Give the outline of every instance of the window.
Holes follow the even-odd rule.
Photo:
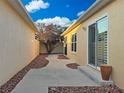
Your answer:
[[[97,21],[97,32],[98,30],[97,35],[97,62],[98,60],[97,65],[100,66],[102,64],[107,64],[107,55],[108,57],[107,52],[108,52],[107,49],[107,45],[108,47],[107,42],[107,38],[108,40],[107,36],[108,32],[107,34],[108,30],[108,18],[107,17],[103,17],[103,18]]]
[[[107,42],[108,36],[107,38],[108,30],[108,17],[106,16],[102,18],[97,21],[93,24],[89,26],[88,37],[88,58],[89,62],[87,62],[91,65],[98,67],[100,67],[101,64],[107,64],[108,62],[107,63],[108,51],[108,46]]]
[[[72,52],[76,52],[77,50],[77,34],[76,33],[72,35]]]

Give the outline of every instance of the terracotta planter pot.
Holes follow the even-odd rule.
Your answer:
[[[100,67],[102,79],[105,80],[107,80],[108,81],[110,77],[112,70],[112,66],[105,65],[101,65]]]

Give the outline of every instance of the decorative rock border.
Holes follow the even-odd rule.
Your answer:
[[[71,64],[67,64],[66,66],[72,69],[77,69],[79,67],[77,66],[81,66],[79,64],[75,63],[69,63]]]
[[[30,64],[25,67],[15,75],[3,85],[0,87],[0,93],[11,93],[11,92],[16,86],[23,78],[27,73],[30,69],[36,69],[45,67],[49,62],[49,61],[44,58],[48,56],[46,55],[40,55],[34,59]]]
[[[49,87],[48,89],[48,93],[124,93],[123,91],[116,86],[112,85],[114,86],[111,85],[109,86],[103,86],[99,87],[91,86],[77,87]]]

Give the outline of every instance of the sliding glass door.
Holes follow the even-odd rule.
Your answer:
[[[95,23],[89,26],[88,40],[88,56],[89,64],[95,66],[95,57],[96,51],[95,53],[95,48],[96,44],[95,46],[96,42],[95,38],[96,34],[95,36],[96,32],[96,24]]]
[[[89,64],[94,66],[97,67],[98,67],[102,64],[107,64],[108,60],[107,62],[108,52],[108,47],[107,43],[108,39],[107,41],[108,27],[108,19],[107,17],[103,17],[103,18],[97,21],[93,24],[89,26],[88,37],[88,62]]]
[[[107,46],[108,48],[107,40],[108,42],[107,38],[108,40],[107,36],[108,32],[108,21],[107,17],[105,17],[97,21],[97,27],[98,31],[97,36],[97,66],[100,66],[102,64],[107,64],[108,49]]]

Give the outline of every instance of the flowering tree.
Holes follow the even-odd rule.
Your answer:
[[[50,53],[58,46],[59,46],[60,43],[62,43],[62,39],[61,34],[63,31],[64,30],[66,29],[63,27],[51,24],[49,25],[42,24],[42,26],[39,26],[40,28],[41,35],[40,40],[45,46],[48,53]]]

